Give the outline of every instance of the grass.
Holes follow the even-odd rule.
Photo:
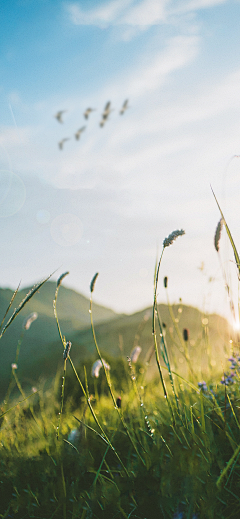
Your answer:
[[[102,365],[98,378],[91,376],[91,368],[95,357],[75,366],[73,358],[75,345],[63,334],[58,309],[58,298],[65,274],[59,278],[55,293],[54,310],[59,336],[59,347],[62,352],[62,364],[51,383],[43,381],[30,391],[23,388],[18,370],[13,363],[9,388],[1,405],[0,422],[0,517],[83,519],[97,518],[168,519],[237,519],[240,514],[240,368],[239,343],[232,338],[229,370],[213,372],[211,344],[208,331],[208,317],[204,316],[201,340],[205,350],[204,370],[195,371],[189,341],[188,323],[179,323],[184,309],[181,304],[174,308],[168,303],[170,326],[164,322],[157,296],[162,254],[155,270],[155,287],[151,321],[143,318],[138,325],[132,345],[133,349],[145,333],[150,334],[150,346],[144,360],[135,362],[133,357],[104,355],[98,343],[98,332],[94,325],[93,293],[98,280],[95,274],[90,286],[90,309],[92,341]],[[26,303],[26,297],[21,304],[2,327],[3,334]],[[183,231],[176,231],[164,240],[162,255],[165,250]],[[233,248],[234,256],[237,262],[238,253],[222,213],[221,217]],[[155,354],[156,377],[147,377]],[[184,359],[184,370],[178,370],[177,353]],[[20,397],[10,397],[13,384],[18,390]],[[20,355],[21,335],[17,349],[17,360]],[[37,290],[33,289],[27,296],[30,300]],[[167,291],[167,279],[164,277],[164,286]],[[99,326],[111,327],[110,323]],[[204,374],[206,381],[199,377]]]

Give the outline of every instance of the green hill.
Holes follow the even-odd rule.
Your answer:
[[[18,375],[24,386],[37,385],[39,377],[49,378],[54,376],[59,366],[63,365],[62,354],[63,350],[58,334],[52,306],[56,284],[48,281],[33,297],[8,329],[1,340],[1,354],[0,374],[1,380],[0,395],[3,399],[11,374],[11,363],[15,361],[17,343],[22,331],[22,324],[25,317],[34,311],[38,312],[38,318],[25,333],[21,347],[18,363]],[[184,354],[184,344],[188,351],[194,371],[198,374],[199,380],[205,377],[207,372],[214,376],[222,376],[222,362],[226,367],[227,359],[230,355],[229,326],[225,319],[217,315],[204,316],[197,308],[181,305],[173,305],[174,322],[167,305],[161,304],[158,307],[162,322],[165,324],[166,338],[172,369],[184,376],[189,376],[188,366]],[[147,372],[147,377],[151,377],[157,373],[155,358],[153,347],[151,308],[129,315],[116,315],[112,310],[93,304],[93,315],[97,340],[103,356],[110,358],[120,356],[126,360],[134,346],[139,345],[142,349],[139,359],[144,365],[153,352]],[[72,341],[71,357],[75,365],[79,368],[89,358],[96,359],[97,355],[90,326],[89,301],[80,294],[62,286],[59,292],[58,305],[58,314],[62,332],[66,339]],[[0,289],[0,311],[3,316],[13,292],[7,289]],[[13,309],[17,306],[28,290],[26,289],[20,292],[14,302]],[[182,339],[182,332],[185,327],[189,330],[189,340],[185,344]],[[174,327],[178,327],[178,333]]]
[[[53,311],[53,301],[56,287],[56,283],[48,280],[40,289],[29,301],[12,323],[3,336],[0,344],[1,352],[0,375],[0,396],[1,398],[8,382],[11,371],[11,364],[15,359],[17,344],[23,330],[22,326],[23,322],[28,315],[33,312],[38,312],[38,318],[24,334],[19,360],[19,373],[26,375],[26,372],[33,374],[35,380],[35,369],[40,376],[41,372],[37,367],[43,356],[51,354],[51,344],[59,341],[56,322]],[[58,316],[66,336],[73,332],[90,326],[89,303],[88,299],[75,291],[62,286],[58,298]],[[118,315],[110,309],[94,304],[93,306],[96,322],[107,321],[112,319]],[[14,291],[8,289],[0,289],[0,322],[3,318]],[[7,316],[5,323],[22,300],[29,291],[30,287],[19,291]],[[54,365],[49,371],[54,372]]]

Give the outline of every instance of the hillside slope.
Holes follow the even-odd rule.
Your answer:
[[[184,355],[183,348],[173,323],[178,326],[180,338],[185,327],[189,330],[189,340],[186,344],[194,371],[200,380],[208,375],[222,377],[222,362],[226,367],[227,359],[230,355],[229,326],[225,319],[217,315],[203,315],[197,308],[181,305],[173,305],[174,323],[173,322],[167,305],[162,304],[158,306],[162,321],[166,326],[166,338],[172,369],[183,376],[189,377],[189,371]],[[152,320],[152,308],[130,315],[119,315],[107,321],[97,323],[94,309],[93,314],[97,341],[104,358],[121,357],[126,360],[134,346],[140,345],[142,349],[139,359],[143,364],[146,371],[146,361],[153,352],[146,374],[150,378],[157,374],[155,355],[153,351]],[[37,385],[39,377],[48,378],[54,376],[58,368],[63,366],[63,348],[55,328],[55,335],[53,340],[53,321],[49,316],[42,314],[25,335],[21,349],[18,364],[18,375],[25,386]],[[93,362],[97,357],[92,332],[89,326],[78,330],[74,329],[71,320],[60,318],[61,329],[67,340],[72,341],[71,357],[78,370],[83,366],[84,362],[91,358]],[[14,358],[17,341],[17,335],[16,340],[5,348],[6,355],[0,368],[1,372],[5,371],[5,375],[1,377],[2,390],[0,396],[2,396],[11,372],[10,365]],[[62,290],[62,312],[64,308],[64,290]],[[69,365],[68,373],[72,370]],[[160,363],[164,365],[162,358]]]
[[[56,287],[56,283],[48,280],[40,289],[29,301],[12,323],[3,336],[0,343],[1,352],[0,375],[0,396],[1,396],[11,373],[11,363],[15,361],[16,350],[19,339],[23,331],[22,324],[25,319],[31,312],[38,312],[38,319],[33,323],[28,331],[25,331],[20,353],[19,362],[19,367],[20,371],[26,374],[26,371],[34,372],[35,366],[49,351],[49,346],[59,339],[56,322],[53,311],[53,301]],[[58,316],[65,333],[67,335],[76,331],[90,326],[89,301],[87,298],[71,289],[66,288],[62,285],[58,298]],[[110,309],[94,304],[93,306],[96,322],[108,321],[116,317],[117,314]],[[0,323],[4,315],[14,292],[9,289],[0,289]],[[31,288],[26,288],[19,291],[5,320],[5,324],[13,312]]]

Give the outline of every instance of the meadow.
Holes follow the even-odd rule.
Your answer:
[[[46,377],[38,379],[36,386],[31,386],[31,359],[25,354],[24,370],[19,370],[25,337],[37,324],[37,314],[31,305],[42,289],[53,290],[48,277],[34,287],[19,301],[19,289],[6,304],[0,331],[1,345],[14,328],[18,314],[25,315],[28,308],[33,312],[24,319],[20,336],[13,335],[11,341],[15,353],[4,384],[0,416],[0,518],[83,519],[97,518],[166,519],[237,519],[240,515],[240,383],[239,336],[228,329],[226,322],[216,316],[201,315],[199,311],[185,307],[181,301],[176,305],[158,305],[157,298],[160,279],[167,294],[168,278],[161,276],[161,263],[162,255],[174,252],[167,249],[185,233],[179,229],[164,239],[161,256],[155,269],[153,303],[152,308],[134,315],[132,319],[99,310],[93,302],[98,273],[91,280],[88,313],[91,327],[87,328],[85,320],[77,330],[77,314],[71,322],[71,312],[64,321],[61,317],[61,304],[64,305],[64,280],[68,273],[62,274],[55,285],[52,309],[47,311],[48,333],[43,332],[43,323],[38,331],[55,346],[44,350]],[[215,248],[218,253],[222,229],[224,226],[231,243],[238,275],[240,271],[240,260],[230,231],[219,206],[221,217],[215,236]],[[58,340],[52,334],[50,311],[54,317]],[[86,352],[84,356],[75,355],[76,344]],[[39,312],[43,307],[40,300],[35,307]],[[54,368],[54,374],[46,369],[48,363]]]

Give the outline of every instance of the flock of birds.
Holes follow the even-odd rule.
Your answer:
[[[111,102],[109,101],[108,101],[105,106],[103,111],[101,120],[99,124],[100,127],[103,128],[107,121],[109,117],[111,112],[114,110],[111,106]],[[55,115],[56,120],[61,124],[64,122],[63,119],[63,114],[68,111],[66,110],[59,110]],[[76,140],[79,140],[82,134],[85,130],[87,126],[82,126],[84,127],[79,128],[74,135]],[[120,116],[121,114],[122,116],[129,107],[128,103],[128,99],[126,99],[123,104],[119,112]],[[94,108],[88,107],[83,114],[84,118],[87,120],[92,112],[97,110]],[[59,149],[62,150],[65,142],[71,139],[67,137],[62,139],[62,140],[58,142]]]

